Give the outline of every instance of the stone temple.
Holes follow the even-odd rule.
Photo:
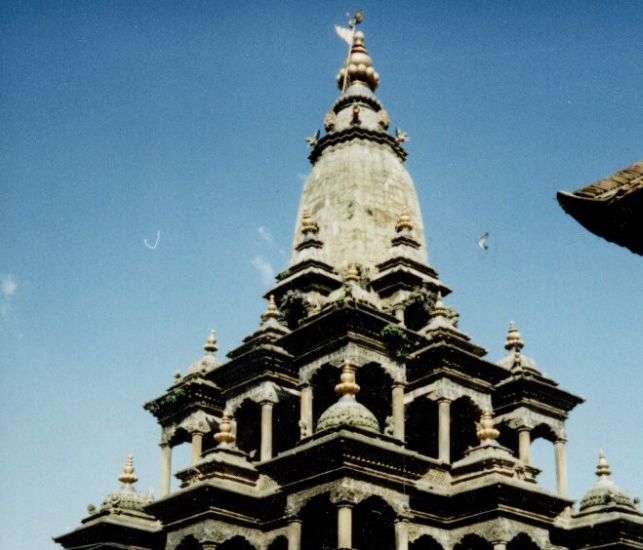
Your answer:
[[[309,139],[312,168],[301,199],[290,262],[269,291],[259,327],[221,362],[214,330],[205,343],[205,355],[175,379],[173,385],[145,406],[161,427],[161,492],[157,498],[137,492],[133,458],[128,458],[117,489],[98,506],[90,506],[79,528],[54,539],[66,549],[265,550],[392,550],[643,549],[643,517],[635,500],[611,481],[607,460],[601,451],[596,482],[576,506],[566,489],[566,418],[582,399],[562,388],[523,353],[524,341],[513,322],[506,337],[506,357],[496,364],[485,359],[486,352],[458,328],[458,313],[444,302],[451,291],[428,261],[422,218],[413,182],[405,167],[404,132],[390,130],[389,115],[375,94],[380,78],[367,51],[357,16],[350,27],[350,53],[336,80],[341,93],[323,119],[324,130]],[[558,491],[554,493],[538,485],[539,470],[530,463],[530,445],[538,437],[551,442]],[[173,473],[172,450],[183,443],[191,446],[191,466]],[[181,482],[178,489],[170,491],[172,474]]]

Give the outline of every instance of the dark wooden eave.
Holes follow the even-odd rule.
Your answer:
[[[625,247],[637,254],[643,255],[643,160],[610,176],[571,193],[559,191],[557,197],[560,206],[589,231],[609,241]]]

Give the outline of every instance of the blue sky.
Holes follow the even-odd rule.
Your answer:
[[[309,166],[304,138],[315,131],[338,94],[333,81],[346,52],[333,30],[349,9],[364,8],[366,43],[383,80],[378,93],[395,125],[410,133],[408,165],[421,200],[431,263],[454,292],[447,301],[461,313],[461,327],[495,359],[501,358],[508,321],[516,320],[526,342],[525,352],[565,388],[586,398],[568,421],[570,494],[578,499],[593,482],[598,449],[603,446],[614,471],[613,479],[634,495],[642,495],[641,388],[643,384],[643,259],[586,232],[557,206],[554,192],[579,188],[643,158],[642,2],[363,2],[359,7],[331,1],[306,5],[296,2],[6,2],[0,8],[0,301],[0,432],[3,438],[0,460],[6,474],[0,503],[2,547],[18,549],[54,548],[47,539],[77,526],[89,502],[97,504],[113,489],[127,453],[135,454],[140,490],[159,486],[159,427],[140,405],[170,386],[173,373],[199,358],[209,329],[217,328],[221,357],[257,326],[269,275],[287,264],[298,200]],[[536,465],[544,467],[543,484],[552,487],[553,449],[536,445]],[[485,231],[491,233],[490,249],[482,254],[475,242]],[[177,468],[188,463],[183,450],[175,458]],[[160,230],[159,246],[151,251],[142,241],[154,242]]]

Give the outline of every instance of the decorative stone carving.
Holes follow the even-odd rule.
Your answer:
[[[287,536],[287,531],[285,527],[266,533],[264,533],[259,530],[226,523],[214,520],[208,520],[167,534],[165,550],[175,550],[184,538],[191,536],[195,538],[200,544],[204,545],[211,544],[215,545],[220,544],[235,536],[240,536],[244,538],[254,547],[258,550],[266,550],[272,541],[279,536]]]
[[[300,430],[300,438],[308,437],[308,436],[312,435],[312,428],[309,423],[309,422],[303,419],[300,419],[298,423]]]
[[[280,388],[272,382],[263,382],[257,386],[227,401],[226,408],[230,410],[232,415],[246,399],[257,403],[262,403],[266,402],[277,403],[279,402],[279,395]]]
[[[336,116],[334,112],[330,111],[325,115],[324,122],[324,127],[326,131],[330,131],[334,129],[336,122]]]
[[[203,411],[196,411],[182,421],[177,427],[184,429],[189,433],[206,433],[210,431],[212,426],[217,423],[217,419],[211,415],[208,414]]]
[[[374,363],[378,365],[392,378],[394,383],[399,383],[406,384],[406,367],[394,362],[384,354],[360,347],[354,343],[349,343],[336,351],[308,364],[300,369],[300,383],[305,384],[310,383],[315,373],[322,367],[329,364],[339,369],[344,358],[348,358],[352,364],[359,365],[364,365],[370,363]]]
[[[531,430],[537,426],[543,424],[550,428],[556,439],[561,439],[566,440],[566,434],[565,425],[563,421],[531,410],[525,407],[520,407],[512,411],[496,417],[496,424],[505,424],[515,430],[527,429]]]
[[[491,400],[491,396],[478,391],[471,388],[460,385],[446,378],[441,378],[432,384],[426,387],[425,393],[429,399],[436,401],[443,399],[447,399],[450,401],[454,401],[459,398],[464,397],[470,398],[480,410],[492,409]],[[424,392],[416,392],[413,397],[418,397]]]
[[[393,416],[387,416],[385,419],[384,435],[394,436],[394,421]]]

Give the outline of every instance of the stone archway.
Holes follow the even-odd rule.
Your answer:
[[[340,370],[333,366],[327,364],[318,369],[312,377],[311,382],[313,390],[313,432],[316,428],[317,422],[322,413],[329,407],[337,401],[338,397],[334,390],[335,386],[339,381]]]
[[[329,495],[326,493],[314,497],[307,502],[301,510],[299,516],[302,521],[302,525],[301,548],[307,550],[323,550],[337,547],[337,510],[335,506],[331,504]]]
[[[406,439],[407,448],[418,452],[426,456],[438,458],[438,406],[436,402],[429,399],[425,396],[421,396],[413,401],[405,409]]]
[[[409,545],[409,550],[443,550],[443,547],[432,537],[428,535],[424,535]]]
[[[201,550],[203,546],[199,542],[195,537],[190,535],[182,539],[178,545],[175,550]]]
[[[378,421],[381,431],[384,432],[388,417],[392,415],[392,396],[391,392],[393,380],[389,374],[377,363],[369,363],[358,368],[356,372],[356,380],[361,389],[357,396],[357,400],[365,406],[374,414]]]
[[[476,423],[480,418],[481,411],[471,398],[464,396],[455,400],[451,405],[451,429],[450,440],[451,444],[450,455],[452,463],[463,458],[468,448],[477,446],[479,442],[476,432]]]
[[[236,444],[239,448],[248,454],[251,460],[259,460],[259,452],[261,444],[261,433],[260,429],[261,419],[261,405],[249,399],[246,399],[237,409],[234,415],[234,419],[236,424]]]
[[[353,547],[359,549],[395,550],[395,531],[394,522],[396,515],[393,509],[380,497],[372,496],[362,501],[355,506],[353,513]]]
[[[476,535],[466,535],[460,542],[454,546],[454,550],[493,550],[493,545],[489,542],[482,538]]]

